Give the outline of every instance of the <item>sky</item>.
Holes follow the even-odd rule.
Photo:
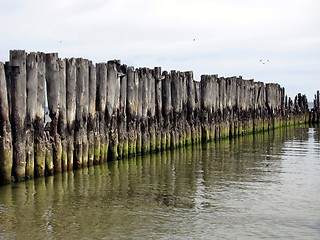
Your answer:
[[[80,57],[89,59],[96,63],[103,62],[113,59],[120,59],[123,64],[136,67],[152,67],[161,66],[162,70],[193,71],[195,80],[200,80],[201,74],[217,74],[222,77],[241,76],[245,79],[251,79],[268,83],[278,83],[285,88],[288,96],[293,97],[298,93],[307,94],[308,101],[312,101],[315,93],[320,87],[320,0],[130,0],[0,0],[0,61],[4,62],[9,59],[9,49],[23,49],[27,51],[57,52],[61,58]]]

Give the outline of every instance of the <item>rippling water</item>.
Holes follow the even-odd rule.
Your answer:
[[[283,129],[274,133],[249,136],[229,142],[212,143],[204,146],[114,162],[44,179],[0,187],[0,239],[320,239],[320,128],[299,127],[294,129]]]

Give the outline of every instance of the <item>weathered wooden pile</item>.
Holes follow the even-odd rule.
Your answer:
[[[312,123],[319,123],[320,119],[320,93],[318,90],[314,97],[313,106],[313,108],[311,108],[309,116],[309,122]]]
[[[309,121],[309,115],[306,97],[299,94],[294,101],[286,97],[284,89],[277,84],[266,84],[236,77],[225,78],[214,75],[203,75],[200,82],[193,80],[193,72],[163,71],[158,67],[153,69],[128,67],[116,60],[94,65],[91,61],[80,58],[60,59],[57,53],[44,54],[40,52],[27,54],[24,50],[12,50],[10,54],[10,61],[0,65],[0,183],[5,183],[43,176],[101,163],[110,160],[172,149],[202,142],[240,136],[244,134],[269,130],[277,127]],[[47,105],[51,122],[45,125],[45,111]],[[317,105],[319,110],[319,92]]]

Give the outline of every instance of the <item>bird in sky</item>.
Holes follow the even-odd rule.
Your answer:
[[[269,62],[269,59],[268,59],[265,61],[264,62],[261,58],[260,61],[260,63],[265,64],[267,63],[265,62]]]

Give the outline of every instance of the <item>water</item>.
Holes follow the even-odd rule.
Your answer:
[[[53,177],[0,187],[0,239],[320,239],[320,128],[297,127],[272,133],[245,137],[231,142],[225,141],[196,148],[114,162],[70,173],[61,174]]]

